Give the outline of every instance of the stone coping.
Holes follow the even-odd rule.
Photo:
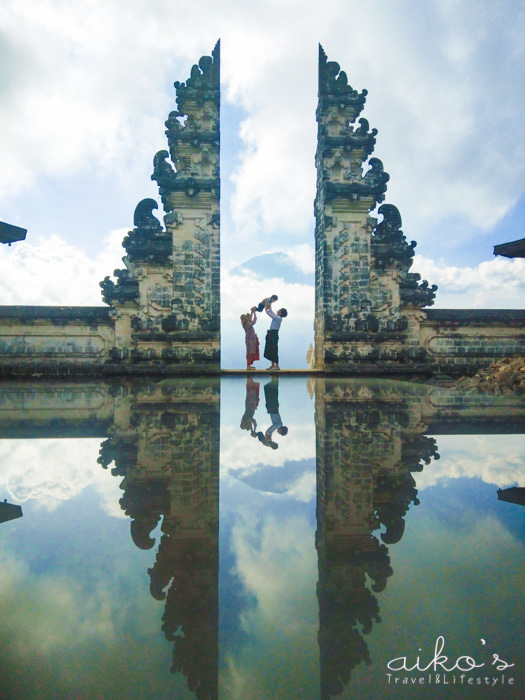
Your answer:
[[[509,323],[516,322],[525,323],[525,309],[433,309],[422,309],[428,320],[438,322],[456,322],[464,324],[489,323]]]
[[[82,321],[112,323],[110,315],[111,307],[99,306],[33,306],[12,305],[10,306],[0,306],[0,319],[6,319],[36,321]]]

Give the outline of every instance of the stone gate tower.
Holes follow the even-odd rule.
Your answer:
[[[216,373],[220,371],[220,47],[218,42],[210,56],[201,57],[185,83],[175,82],[177,107],[166,120],[168,148],[155,154],[152,179],[157,182],[164,210],[163,225],[153,213],[159,206],[154,199],[143,199],[135,208],[134,227],[123,240],[125,268],[114,271],[115,281],[108,276],[101,282],[104,307],[0,306],[0,375],[9,377],[132,374]],[[370,130],[367,120],[360,117],[367,91],[355,92],[337,63],[329,61],[320,46],[319,59],[318,143],[316,155],[317,177],[315,247],[316,251],[315,368],[335,373],[445,372],[459,374],[525,352],[525,310],[425,309],[433,303],[436,289],[410,270],[416,244],[407,242],[401,228],[401,217],[395,206],[383,203],[389,177],[378,158],[372,157],[377,129]],[[378,206],[379,220],[369,214]]]
[[[368,120],[362,118],[356,123],[365,103],[366,89],[359,93],[348,84],[347,77],[336,62],[329,62],[324,50],[319,46],[318,141],[316,156],[317,190],[314,208],[316,220],[315,244],[316,258],[315,361],[316,368],[342,372],[370,368],[380,363],[382,370],[416,360],[421,352],[419,326],[423,318],[422,307],[433,302],[435,287],[419,281],[420,275],[409,272],[414,252],[415,242],[408,244],[400,228],[402,219],[394,205],[383,204],[378,211],[384,217],[380,224],[368,214],[384,199],[389,177],[378,158],[369,158],[374,149],[377,129],[369,130]]]
[[[220,369],[220,248],[219,238],[220,160],[220,45],[218,41],[211,55],[202,57],[192,69],[190,77],[185,83],[175,82],[177,107],[166,120],[168,148],[155,154],[152,179],[157,182],[164,210],[164,229],[152,212],[158,205],[152,198],[141,201],[135,211],[134,228],[122,242],[127,254],[123,259],[127,269],[115,270],[116,284],[108,277],[101,283],[104,300],[112,307],[115,320],[115,345],[110,356],[114,363],[156,366],[164,369],[181,367],[216,370]]]

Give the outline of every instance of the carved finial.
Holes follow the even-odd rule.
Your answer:
[[[399,230],[403,224],[399,210],[393,204],[383,204],[378,208],[378,213],[384,217],[382,222],[377,225],[375,232],[378,237],[384,236],[386,231],[390,232]]]
[[[374,196],[377,202],[383,201],[387,187],[387,183],[390,178],[389,174],[384,171],[383,164],[381,160],[377,158],[371,158],[369,162],[371,167],[364,176],[363,181],[369,189],[371,194]]]
[[[198,64],[193,65],[190,74],[190,78],[184,83],[177,81],[174,83],[177,93],[177,101],[179,106],[179,110],[182,114],[180,99],[184,100],[186,90],[213,88],[219,89],[220,71],[220,40],[218,40],[212,52],[212,56],[205,56],[201,57]]]
[[[375,267],[383,269],[395,262],[407,271],[410,268],[414,254],[415,242],[408,244],[401,228],[402,222],[398,208],[391,204],[383,204],[378,208],[378,213],[383,216],[383,220],[376,225],[373,233],[372,244],[374,252]]]
[[[327,56],[322,46],[319,43],[319,96],[328,99],[334,100],[344,106],[352,107],[354,111],[353,120],[359,114],[363,107],[366,99],[367,91],[364,89],[360,94],[348,84],[348,79],[346,73],[340,69],[340,65],[336,62],[332,61],[328,61]]]
[[[161,150],[154,155],[154,170],[151,179],[157,182],[160,188],[168,187],[175,181],[176,173],[171,164],[167,160],[171,155],[165,150]]]
[[[157,202],[151,198],[147,198],[140,201],[135,210],[134,215],[134,227],[141,230],[151,232],[161,231],[162,229],[161,225],[157,218],[153,214],[153,210],[158,208]]]
[[[149,262],[159,264],[164,264],[169,260],[173,250],[171,234],[163,230],[162,226],[159,221],[153,214],[153,210],[159,208],[157,203],[154,199],[148,198],[139,202],[134,213],[134,229],[123,239],[123,246],[126,251],[128,262]]]

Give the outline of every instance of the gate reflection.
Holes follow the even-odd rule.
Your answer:
[[[153,549],[157,527],[161,534],[154,562],[148,570],[151,596],[164,604],[161,630],[173,648],[171,671],[184,674],[189,689],[200,700],[219,698],[219,552],[220,378],[194,378],[179,379],[72,383],[6,383],[0,397],[0,434],[4,437],[100,435],[103,439],[98,462],[121,482],[121,508],[130,519],[130,535],[138,549]],[[523,431],[523,404],[510,397],[482,398],[459,394],[450,389],[393,381],[317,378],[308,382],[315,401],[316,475],[316,546],[318,561],[318,583],[320,683],[322,700],[341,694],[356,667],[372,662],[366,639],[381,622],[380,597],[394,574],[388,548],[403,539],[407,510],[419,504],[414,475],[439,457],[436,433]],[[259,382],[249,375],[237,414],[242,416],[238,430],[249,431],[254,449],[267,445],[274,450],[290,439],[280,411],[279,391],[287,379],[274,377],[264,384],[264,429],[254,417],[261,398]]]

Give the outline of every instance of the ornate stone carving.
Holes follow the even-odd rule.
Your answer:
[[[360,94],[348,84],[348,79],[346,73],[340,70],[340,65],[333,61],[328,61],[326,54],[320,44],[319,46],[319,110],[325,109],[329,105],[337,104],[342,109],[350,110],[350,113],[354,115],[349,121],[354,121],[363,108],[366,98],[367,90],[363,90]]]
[[[377,224],[373,232],[372,243],[372,249],[374,257],[374,265],[378,268],[384,269],[393,263],[397,262],[407,269],[411,266],[415,248],[417,244],[413,240],[409,245],[401,229],[402,222],[400,214],[398,210],[394,205],[388,204],[383,204],[378,208],[378,213],[383,216],[383,220]]]
[[[138,302],[139,298],[139,284],[137,280],[133,278],[129,270],[125,269],[114,270],[114,275],[117,279],[116,285],[107,275],[100,284],[102,291],[103,301],[109,305],[113,306],[115,302],[122,304],[126,302]]]
[[[134,215],[134,222],[135,228],[123,239],[123,246],[126,250],[129,262],[148,262],[156,264],[164,264],[171,260],[173,249],[172,236],[163,230],[161,224],[153,214],[153,210],[158,208],[157,202],[152,199],[144,199],[137,205]]]
[[[339,198],[346,198],[352,200],[369,197],[374,198],[377,203],[383,201],[389,176],[384,170],[382,162],[375,157],[369,161],[370,168],[363,177],[362,168],[363,161],[373,152],[377,129],[369,130],[369,122],[361,117],[358,128],[351,126],[362,110],[367,94],[366,89],[359,93],[350,86],[345,72],[341,71],[338,63],[328,61],[324,50],[319,46],[319,102],[317,111],[318,131],[318,146],[316,158],[321,179],[319,184],[327,203]]]
[[[389,176],[384,170],[382,161],[375,157],[368,158],[373,151],[377,133],[363,116],[352,126],[364,106],[366,91],[358,93],[348,83],[348,79],[337,63],[328,62],[324,51],[320,47],[319,62],[318,143],[316,155],[317,191],[314,209],[316,220],[316,367],[329,366],[332,371],[363,367],[393,368],[418,362],[427,354],[418,344],[418,324],[422,320],[414,314],[414,310],[432,303],[436,286],[419,281],[419,276],[409,272],[414,256],[415,242],[408,243],[402,231],[399,211],[393,205],[383,204],[378,209],[383,218],[379,223],[367,213],[384,200]]]
[[[326,202],[330,202],[337,198],[346,198],[352,200],[367,197],[372,197],[377,202],[382,202],[387,188],[387,183],[389,179],[389,174],[384,172],[382,162],[377,158],[372,158],[369,162],[371,167],[363,177],[360,164],[353,160],[349,169],[345,172],[343,181],[333,182],[329,180],[325,183],[325,192]]]
[[[155,154],[154,159],[154,170],[151,179],[157,182],[161,195],[170,190],[175,186],[176,178],[176,174],[175,170],[171,164],[167,162],[169,155],[168,151],[162,150]]]
[[[180,192],[191,198],[197,197],[201,191],[219,196],[219,118],[220,88],[220,42],[217,42],[211,56],[203,56],[197,65],[192,66],[190,78],[184,83],[175,81],[177,109],[171,112],[166,122],[169,151],[160,151],[155,155],[152,179],[157,182],[166,212],[172,211],[173,206],[170,194]],[[166,161],[170,156],[172,164]]]
[[[357,665],[372,662],[365,636],[381,621],[378,595],[386,588],[389,578],[394,574],[387,546],[399,542],[404,534],[406,514],[412,504],[419,505],[413,471],[422,471],[421,460],[427,463],[438,458],[433,440],[422,435],[421,412],[413,398],[397,391],[395,385],[389,390],[382,386],[380,390],[349,381],[344,388],[335,381],[331,386],[327,381],[322,390],[316,393],[317,494],[317,522],[316,543],[319,559],[319,580],[317,588],[320,624],[318,637],[321,657],[321,696],[326,698],[341,694]],[[385,529],[380,540],[373,534],[381,526]]]
[[[154,546],[153,531],[161,520],[161,539],[149,571],[151,594],[155,600],[163,601],[162,630],[172,649],[171,671],[183,673],[191,690],[202,700],[218,700],[218,551],[219,429],[219,381],[209,380],[204,388],[201,382],[185,379],[165,386],[145,379],[143,385],[134,382],[125,415],[130,417],[113,428],[110,438],[103,443],[98,461],[105,469],[114,461],[113,475],[122,477],[120,507],[130,519],[130,534],[137,547],[147,550]]]
[[[400,284],[400,294],[401,300],[405,305],[410,306],[424,307],[432,305],[434,302],[437,285],[429,285],[428,281],[424,280],[420,282],[422,276],[418,273],[412,273],[408,272],[404,280]]]
[[[165,213],[164,220],[165,230],[152,212],[159,207],[154,199],[144,199],[137,205],[134,216],[134,227],[122,242],[127,254],[123,259],[127,269],[115,271],[117,283],[106,277],[101,284],[104,301],[112,306],[116,332],[115,352],[110,353],[110,361],[138,365],[172,368],[201,364],[219,369],[220,352],[219,183],[219,109],[220,99],[218,42],[211,57],[204,57],[194,66],[186,83],[175,83],[178,109],[170,114],[166,122],[169,150],[162,150],[155,154],[153,179],[157,181]]]

